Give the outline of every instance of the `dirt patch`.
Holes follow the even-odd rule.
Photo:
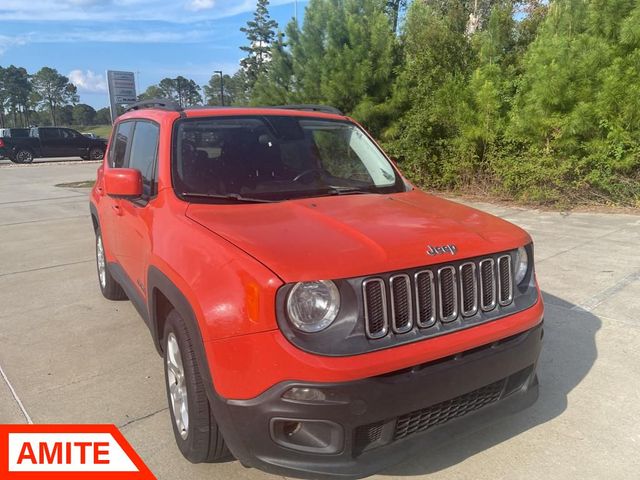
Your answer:
[[[430,193],[453,200],[459,200],[473,202],[484,202],[507,207],[520,207],[530,209],[536,209],[541,211],[556,212],[587,213],[604,213],[617,214],[640,215],[640,208],[632,207],[601,204],[590,204],[586,203],[567,206],[566,204],[560,205],[550,203],[546,204],[540,203],[530,203],[483,193],[478,195],[451,191],[426,190]]]
[[[90,188],[94,186],[95,180],[84,180],[86,181],[81,181],[65,183],[56,184],[55,186],[57,187],[64,188]]]

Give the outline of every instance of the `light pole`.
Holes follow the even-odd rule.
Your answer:
[[[220,76],[220,92],[221,106],[224,106],[224,83],[223,72],[221,71],[214,71],[214,74],[219,74]]]

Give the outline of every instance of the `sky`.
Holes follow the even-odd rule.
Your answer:
[[[16,65],[26,68],[29,73],[34,73],[44,66],[52,67],[68,77],[78,88],[81,102],[91,104],[95,109],[107,106],[108,100],[105,76],[105,70],[120,70],[136,72],[139,93],[166,77],[186,76],[201,85],[207,83],[215,69],[232,75],[238,69],[243,53],[239,47],[247,43],[244,34],[239,29],[251,19],[255,8],[255,0],[0,0],[0,66]],[[271,0],[270,13],[282,30],[295,13],[294,0]],[[306,0],[298,0],[298,14],[301,23]]]

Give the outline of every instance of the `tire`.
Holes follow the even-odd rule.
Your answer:
[[[103,149],[99,147],[92,147],[89,151],[89,156],[88,156],[90,160],[102,160],[104,156],[104,149]]]
[[[232,458],[219,429],[207,396],[191,337],[182,318],[177,311],[173,310],[167,316],[163,341],[165,380],[169,410],[175,438],[179,449],[185,458],[193,463],[215,463],[225,461]]]
[[[33,152],[27,149],[21,149],[16,152],[14,159],[15,158],[14,162],[16,163],[23,164],[29,164],[33,162],[34,158]]]
[[[98,282],[103,296],[110,300],[126,300],[127,296],[122,288],[110,274],[104,251],[104,249],[100,227],[96,231],[96,262],[98,277]]]

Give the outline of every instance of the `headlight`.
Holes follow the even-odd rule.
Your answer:
[[[289,293],[287,301],[287,310],[288,316],[294,326],[301,331],[311,333],[318,332],[328,327],[335,319],[338,313],[340,306],[340,294],[334,282],[321,280],[323,281],[302,282],[295,285]]]
[[[517,251],[516,255],[515,274],[515,280],[517,286],[524,280],[528,270],[528,255],[526,250],[524,247],[520,247]]]

